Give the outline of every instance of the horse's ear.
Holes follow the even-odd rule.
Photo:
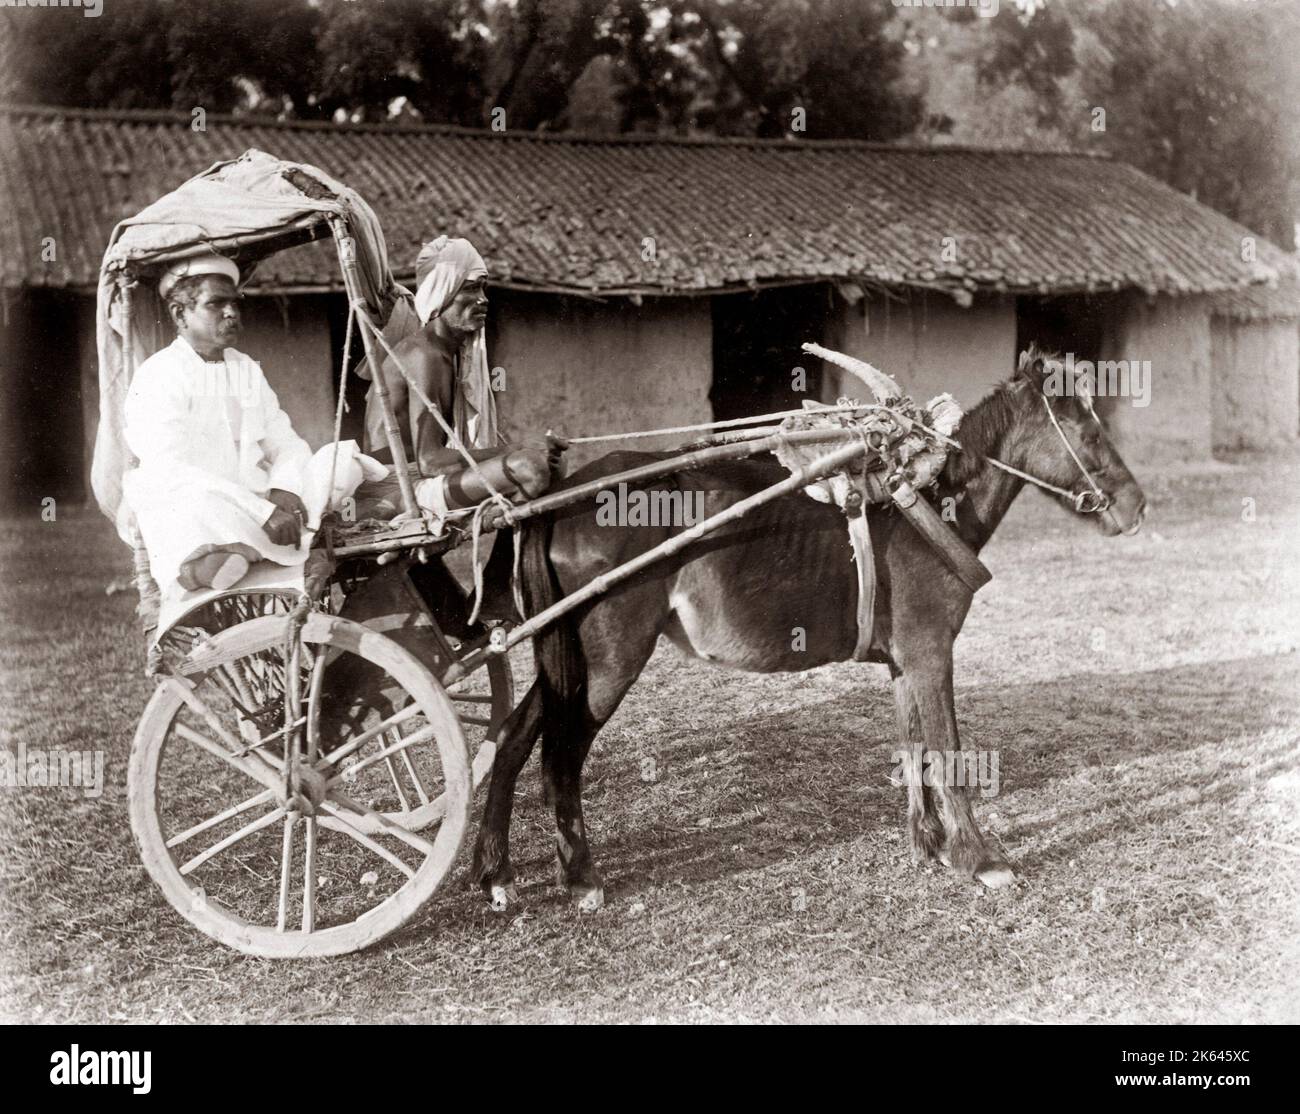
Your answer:
[[[1043,356],[1035,344],[1020,353],[1017,371],[1017,378],[1022,378],[1037,383],[1041,381],[1045,371]]]

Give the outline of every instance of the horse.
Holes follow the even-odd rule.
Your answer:
[[[794,492],[765,504],[549,626],[534,640],[537,680],[502,725],[470,874],[497,912],[518,901],[509,854],[509,828],[517,776],[541,736],[544,792],[554,807],[558,882],[585,911],[601,908],[605,892],[587,840],[581,800],[582,769],[592,742],[642,672],[662,635],[699,659],[754,673],[802,671],[852,658],[857,640],[858,579],[848,558],[846,521],[841,510]],[[1015,882],[1015,869],[996,855],[977,826],[967,787],[920,774],[925,751],[956,753],[961,749],[953,698],[953,646],[972,601],[972,592],[891,503],[868,508],[877,586],[868,661],[887,664],[892,680],[898,741],[906,758],[907,828],[914,862],[937,860],[993,889]],[[1136,533],[1147,511],[1143,492],[1107,435],[1085,386],[1062,390],[1060,362],[1033,346],[1022,353],[1013,374],[967,412],[933,494],[959,537],[978,554],[1028,480],[1046,488],[1074,516],[1093,516],[1105,536]],[[524,526],[520,543],[522,594],[527,613],[533,615],[602,572],[662,542],[681,527],[601,525],[591,504],[578,504]],[[701,492],[709,516],[787,475],[774,461],[752,459],[679,473],[655,485],[676,484],[686,497]],[[665,456],[625,451],[600,458],[565,481],[575,485]]]

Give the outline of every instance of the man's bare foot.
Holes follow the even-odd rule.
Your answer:
[[[247,573],[250,566],[249,547],[237,543],[229,545],[205,545],[198,548],[181,564],[177,578],[180,585],[188,591],[208,588],[223,591],[237,584]]]

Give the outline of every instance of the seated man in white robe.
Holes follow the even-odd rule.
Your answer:
[[[187,259],[167,270],[158,289],[178,334],[174,343],[142,362],[131,384],[125,406],[125,438],[140,465],[125,476],[125,492],[149,554],[153,576],[161,587],[173,582],[188,590],[231,587],[245,575],[251,562],[263,559],[286,565],[302,564],[307,554],[302,542],[307,513],[302,497],[312,453],[307,443],[296,434],[257,362],[231,346],[241,330],[236,264],[214,253]]]

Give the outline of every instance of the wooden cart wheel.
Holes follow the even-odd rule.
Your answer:
[[[408,652],[391,640],[347,619],[312,612],[302,626],[297,676],[285,661],[286,619],[282,616],[256,617],[202,641],[157,688],[141,720],[132,748],[128,782],[131,826],[147,870],[175,909],[206,934],[244,953],[277,958],[338,955],[364,948],[402,926],[430,899],[451,868],[467,829],[472,789],[467,748],[454,709],[438,681]],[[396,713],[347,738],[329,737],[325,696],[328,671],[351,658],[383,669],[399,698]],[[408,760],[429,801],[439,800],[437,833],[421,836],[388,819],[373,797],[393,769],[407,769]],[[302,733],[295,796],[285,794],[285,701],[292,709],[293,729]],[[387,745],[362,759],[364,746],[382,736]]]
[[[494,655],[481,669],[444,690],[460,725],[472,763],[472,789],[476,791],[490,771],[496,754],[496,731],[514,708],[513,674],[507,657]],[[442,821],[445,804],[440,794],[430,794],[418,775],[425,762],[421,752],[435,745],[432,739],[411,746],[400,761],[387,762],[387,783],[373,785],[371,799],[374,809],[386,819],[411,831],[421,831]],[[358,684],[355,672],[334,682],[337,688],[356,697],[343,716],[348,725],[344,740],[364,733],[398,711],[401,697],[387,689],[378,692],[374,683]],[[371,734],[354,754],[357,761],[367,761],[387,745],[383,736]],[[469,648],[449,639],[448,648],[458,656],[467,652]],[[368,833],[376,829],[369,819],[358,821]],[[390,631],[396,638],[408,632]],[[436,664],[430,660],[421,662],[427,667]]]
[[[468,604],[448,572],[439,565],[415,566],[410,562],[373,572],[360,587],[350,590],[341,613],[400,644],[440,680],[452,664],[488,639],[489,631],[480,626],[470,628],[464,620]],[[493,656],[480,670],[445,688],[466,739],[473,765],[473,784],[476,789],[490,771],[496,753],[496,731],[514,707],[513,677],[509,661],[503,656]],[[390,691],[388,679],[378,671],[343,662],[331,668],[329,689],[334,699],[346,702],[326,717],[345,724],[348,733],[358,732],[362,721],[375,722],[393,713],[405,695]],[[391,772],[387,803],[377,807],[387,818],[416,832],[440,820],[442,804],[436,797],[429,798],[412,779],[410,771],[399,763]],[[363,758],[384,745],[381,739],[371,739],[358,756]],[[421,576],[427,599],[411,580],[407,569]],[[458,634],[444,634],[444,623]],[[419,766],[417,749],[410,751]]]

